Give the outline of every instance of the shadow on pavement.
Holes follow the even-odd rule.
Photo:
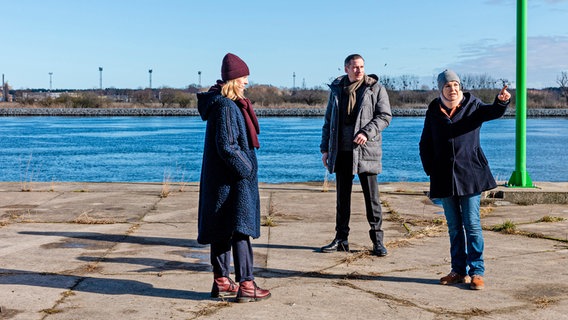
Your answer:
[[[60,274],[36,273],[20,270],[0,269],[0,285],[18,285],[48,287],[60,289],[109,295],[126,295],[124,294],[166,298],[200,300],[207,300],[211,299],[209,292],[197,292],[186,290],[168,289],[155,287],[150,284],[138,281],[110,278],[85,277],[72,275]]]

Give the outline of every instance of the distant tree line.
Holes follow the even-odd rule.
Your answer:
[[[183,89],[168,88],[124,89],[109,88],[102,90],[57,90],[49,91],[44,89],[28,90],[10,90],[16,104],[27,107],[90,108],[137,107],[158,108],[195,108],[197,104],[196,92],[208,90],[195,85],[191,85]],[[255,104],[256,108],[325,108],[329,95],[329,88],[325,87],[303,88],[281,88],[270,85],[251,84],[246,91],[246,95]],[[435,78],[430,85],[420,84],[417,77],[412,75],[404,75],[397,77],[384,76],[380,80],[388,92],[391,106],[395,108],[425,108],[431,100],[439,95]],[[557,79],[558,88],[530,89],[527,92],[527,107],[532,108],[568,108],[568,72],[561,72]],[[492,102],[498,91],[503,85],[509,82],[505,79],[495,79],[488,75],[466,75],[460,75],[463,89],[471,92],[485,102]],[[513,106],[515,103],[515,90],[510,90],[513,96]]]

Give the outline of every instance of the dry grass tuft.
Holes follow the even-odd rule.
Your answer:
[[[31,192],[32,190],[32,184],[34,176],[34,171],[31,164],[32,160],[32,154],[30,154],[30,156],[27,162],[26,167],[23,174],[21,174],[21,182],[20,180],[21,187],[21,191],[24,192]],[[20,167],[22,166],[20,162]]]
[[[548,223],[559,222],[566,220],[562,217],[553,216],[549,216],[547,215],[536,221],[537,222],[544,222]]]
[[[514,234],[517,232],[516,228],[516,224],[512,221],[511,220],[507,220],[502,224],[491,227],[491,230],[494,231],[509,234]]]
[[[267,212],[268,210],[268,214],[267,215],[263,217],[263,221],[261,223],[262,227],[263,226],[273,227],[276,226],[276,221],[275,223],[274,217],[278,215],[280,213],[279,212],[274,203],[272,200],[273,193],[271,193],[269,197]]]
[[[432,223],[435,225],[445,225],[446,223],[445,219],[439,218],[434,218],[436,219],[432,219]]]
[[[165,174],[164,177],[160,194],[161,199],[162,198],[167,198],[171,192],[170,184],[171,186],[170,176]]]
[[[542,309],[546,308],[553,304],[557,303],[557,300],[551,298],[545,297],[536,298],[534,302],[537,308]]]
[[[5,221],[6,225],[10,222],[23,223],[32,223],[37,222],[31,218],[33,212],[29,209],[25,209],[27,210],[9,210],[7,211],[8,217],[8,221]]]
[[[485,206],[487,207],[481,207],[480,210],[480,218],[483,218],[489,215],[489,214],[493,212],[494,208],[490,206]]]
[[[206,305],[201,309],[195,312],[194,313],[195,316],[190,319],[196,319],[204,317],[213,315],[214,314],[218,311],[223,308],[231,307],[232,305],[228,302],[230,301],[223,300],[222,301],[213,303],[210,303]]]
[[[326,169],[324,177],[324,181],[322,187],[322,192],[328,192],[330,187],[329,179],[328,177],[329,175],[327,169]]]
[[[90,217],[87,212],[83,212],[76,218],[72,221],[73,223],[80,224],[113,224],[117,222],[113,219],[107,218],[102,219]]]
[[[71,290],[68,290],[66,291],[61,294],[63,297],[67,297],[76,295],[75,292]]]
[[[398,240],[390,241],[386,244],[388,248],[400,248],[407,247],[411,245],[411,241],[408,239],[400,239]]]
[[[432,226],[427,226],[421,229],[409,232],[411,238],[416,238],[431,237],[436,236],[444,232],[446,228],[441,225],[434,225]]]
[[[357,253],[347,255],[340,259],[340,263],[349,265],[350,264],[359,260],[366,259],[370,257],[371,255],[369,251],[370,250],[361,250],[363,251],[355,252]]]
[[[63,310],[54,308],[50,308],[48,309],[44,309],[39,312],[42,312],[49,315],[53,314],[57,314],[63,312]]]
[[[271,215],[267,215],[269,216],[263,216],[263,218],[261,222],[261,226],[273,227],[277,225],[274,219]]]
[[[102,269],[103,268],[99,266],[98,263],[91,263],[84,266],[84,271],[87,272],[91,272],[89,273],[95,272]]]

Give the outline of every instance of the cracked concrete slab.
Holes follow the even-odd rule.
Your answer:
[[[381,258],[369,254],[370,244],[362,194],[359,188],[354,189],[349,252],[320,253],[318,249],[334,238],[335,192],[332,185],[327,191],[319,183],[261,184],[261,213],[266,223],[259,239],[253,239],[257,284],[272,291],[272,298],[262,302],[239,304],[210,297],[212,278],[208,247],[197,243],[197,222],[198,184],[192,184],[60,183],[54,184],[33,183],[31,191],[23,192],[19,183],[0,183],[0,319],[216,319],[235,318],[258,319],[367,319],[371,317],[394,319],[568,319],[568,241],[567,206],[562,204],[519,204],[501,199],[488,199],[484,204],[483,222],[485,229],[486,290],[472,291],[465,285],[441,286],[438,279],[449,271],[449,243],[442,209],[426,197],[427,183],[380,183],[381,200],[383,205],[385,237],[389,255]],[[568,193],[568,183],[546,183],[536,192],[554,191]],[[501,224],[508,219],[517,227],[512,234],[491,231],[490,226]],[[537,221],[544,216],[558,217],[547,222]]]

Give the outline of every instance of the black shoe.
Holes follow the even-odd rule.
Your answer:
[[[321,252],[328,253],[339,251],[342,251],[349,252],[349,248],[348,241],[346,240],[342,240],[334,239],[331,243],[321,248]]]
[[[387,256],[388,254],[388,252],[386,248],[381,244],[375,244],[373,245],[372,254],[381,257]]]

